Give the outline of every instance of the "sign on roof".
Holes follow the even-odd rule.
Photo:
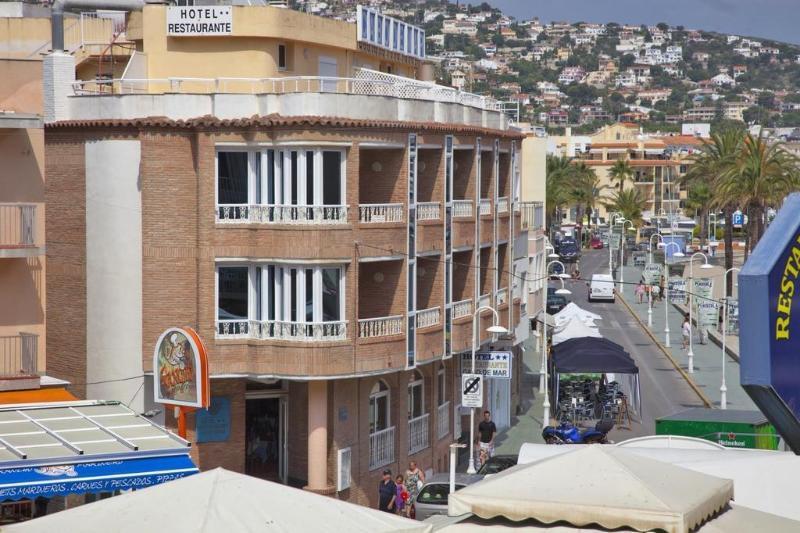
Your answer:
[[[167,36],[198,36],[231,35],[233,22],[232,17],[232,8],[228,6],[168,6],[167,11]]]
[[[371,44],[387,50],[421,59],[425,59],[425,31],[420,28],[382,14],[376,9],[359,5],[357,9],[357,41]]]
[[[738,278],[739,288],[739,301],[747,303],[739,308],[740,324],[744,324],[740,331],[741,383],[750,396],[795,453],[800,453],[800,192],[787,197],[782,207],[742,269]]]

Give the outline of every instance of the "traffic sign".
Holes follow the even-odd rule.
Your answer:
[[[742,212],[741,211],[737,211],[733,213],[732,218],[732,222],[733,226],[737,228],[741,228],[744,222],[744,216]]]
[[[483,407],[483,393],[482,376],[478,374],[462,374],[462,406],[466,407],[479,408]]]

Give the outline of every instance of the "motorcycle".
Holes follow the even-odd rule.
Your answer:
[[[608,444],[607,433],[613,428],[614,424],[613,420],[606,419],[598,422],[594,428],[586,429],[582,431],[569,422],[563,422],[557,426],[548,426],[543,429],[542,436],[546,444]]]

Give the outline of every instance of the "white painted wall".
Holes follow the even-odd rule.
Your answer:
[[[142,374],[142,278],[141,195],[139,178],[140,142],[135,140],[105,140],[87,142],[85,154],[86,182],[87,370],[87,383],[106,382],[87,386],[87,399],[121,400],[137,411],[143,412],[145,390]]]

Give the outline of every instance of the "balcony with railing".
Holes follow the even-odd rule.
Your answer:
[[[452,204],[453,208],[453,218],[473,218],[473,200],[454,200]]]
[[[485,295],[481,295],[478,301],[478,307],[484,307],[491,306],[491,295],[489,294],[483,294]]]
[[[497,214],[507,214],[509,211],[509,197],[500,197],[497,201]]]
[[[219,204],[217,208],[216,220],[220,224],[268,224],[313,225],[347,224],[347,217],[348,205],[288,205],[266,204]]]
[[[429,447],[429,412],[417,417],[409,419],[409,430],[408,437],[409,455],[416,453]]]
[[[18,335],[8,336],[0,336],[0,379],[5,378],[28,376],[36,376],[38,373],[38,335],[29,333],[19,333]]]
[[[471,299],[467,299],[455,302],[452,304],[453,314],[453,318],[454,320],[459,318],[471,316],[473,312],[473,300]]]
[[[369,338],[384,337],[404,334],[404,322],[403,315],[363,319],[359,319],[358,326],[359,338],[367,339]]]
[[[36,226],[37,206],[30,204],[0,204],[0,258],[5,257],[9,258],[30,257],[41,254],[41,250],[36,242]]]
[[[347,339],[347,321],[311,322],[297,322],[270,320],[269,321],[249,320],[217,320],[216,325],[216,338],[223,340],[247,339],[252,340],[271,340],[297,342],[314,342],[341,341]]]
[[[450,402],[447,401],[437,407],[437,438],[441,439],[447,436],[450,431]]]
[[[417,202],[417,221],[435,221],[441,219],[441,204],[438,202]]]
[[[440,325],[440,306],[427,309],[417,311],[416,316],[416,325],[417,329],[422,329]]]
[[[404,222],[406,209],[403,203],[393,203],[389,204],[359,204],[359,222],[365,224],[376,224]]]
[[[496,291],[495,299],[497,306],[503,305],[508,303],[508,292],[507,288],[501,288]]]
[[[543,202],[539,201],[525,201],[519,203],[521,213],[522,227],[533,230],[539,230],[543,228],[544,222],[544,211]]]
[[[479,216],[488,216],[492,214],[491,205],[491,199],[481,199],[479,205]]]
[[[370,446],[369,469],[373,470],[394,462],[395,458],[395,427],[393,426],[385,429],[370,433],[369,440]]]

